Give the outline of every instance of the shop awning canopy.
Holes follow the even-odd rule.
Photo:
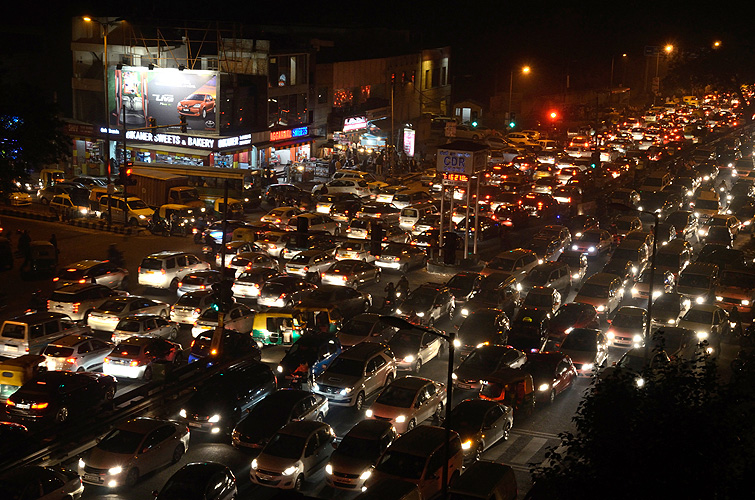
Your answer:
[[[288,140],[276,142],[269,144],[277,149],[285,148],[313,141],[319,138],[321,138],[324,136],[312,135],[304,136]]]

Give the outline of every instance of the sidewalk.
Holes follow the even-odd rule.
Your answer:
[[[70,219],[66,221],[62,221],[58,216],[28,207],[21,208],[17,207],[0,207],[0,215],[43,221],[64,223],[70,225],[108,232],[130,235],[138,234],[143,228],[128,226],[114,223],[108,226],[107,221],[101,219],[85,218]]]

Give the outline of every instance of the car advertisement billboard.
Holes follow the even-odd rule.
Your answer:
[[[214,71],[199,71],[157,68],[150,70],[145,67],[130,67],[126,66],[121,69],[113,69],[110,92],[111,112],[111,126],[120,126],[124,119],[124,107],[126,128],[131,129],[150,126],[149,119],[153,117],[157,126],[174,126],[170,129],[159,129],[176,131],[180,129],[181,116],[185,117],[187,131],[217,131],[218,126],[216,116],[217,109],[216,100],[218,93],[218,73]]]

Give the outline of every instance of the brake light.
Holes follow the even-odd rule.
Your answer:
[[[137,270],[138,273],[141,273],[141,266],[139,266]]]
[[[347,280],[347,276],[341,276],[342,281],[346,282]]]
[[[138,360],[134,360],[130,362],[130,366],[134,367],[139,365],[139,361]]]
[[[305,272],[309,271],[309,266],[305,266],[304,269]]]
[[[195,308],[194,311],[198,316],[201,312],[201,309],[199,308]],[[193,346],[193,341],[192,344]]]
[[[277,246],[274,244],[269,244],[269,249],[277,249]]]
[[[105,357],[103,361],[104,364],[109,364],[111,360],[109,359],[111,358]]]
[[[60,278],[58,277],[54,277],[56,278],[53,278],[54,283],[55,282],[59,281]]]
[[[16,403],[9,399],[7,400],[6,401],[6,405],[9,406],[16,406]]]
[[[181,288],[183,286],[183,282],[179,282],[177,286],[179,287],[177,288]]]
[[[83,279],[78,280],[78,283],[82,283],[80,284],[86,283],[86,279],[85,279],[81,278]]]
[[[74,303],[73,306],[73,313],[77,313],[79,312],[79,308],[81,304],[79,303]],[[49,305],[48,308],[49,310]]]
[[[165,275],[166,274],[166,270],[165,269],[161,269],[161,274]]]
[[[74,358],[67,358],[65,361],[65,362],[70,364],[74,364],[76,363],[76,359]]]
[[[50,301],[49,298],[46,302],[47,309],[49,310],[50,308],[51,299]]]
[[[217,349],[213,349],[210,351],[210,355],[213,356],[217,355]]]
[[[202,290],[206,289],[206,285],[200,285],[199,289],[200,288]]]

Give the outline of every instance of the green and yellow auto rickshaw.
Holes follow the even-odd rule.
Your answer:
[[[4,402],[11,395],[25,383],[33,378],[41,371],[46,370],[46,357],[42,355],[27,354],[16,358],[6,360],[0,363],[0,402]]]
[[[292,345],[301,335],[300,331],[294,328],[294,317],[292,311],[265,311],[256,313],[253,323],[252,337],[259,346],[270,345]]]
[[[327,307],[311,307],[295,306],[293,311],[294,327],[294,331],[301,335],[310,332],[334,334],[339,331],[342,325],[343,318],[336,305],[331,305]]]

